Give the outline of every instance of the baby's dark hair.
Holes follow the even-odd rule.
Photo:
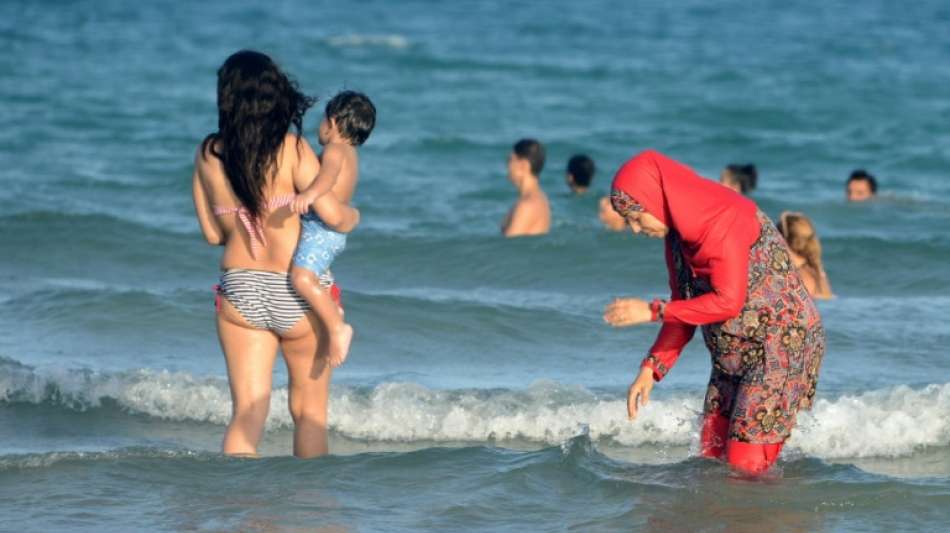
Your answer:
[[[539,176],[544,167],[545,159],[545,150],[543,145],[535,139],[526,138],[520,140],[513,145],[513,153],[519,158],[529,161],[532,174]]]
[[[872,194],[877,194],[877,182],[875,177],[863,169],[855,169],[850,175],[847,183],[854,181],[861,181],[859,180],[867,181],[870,187]]]
[[[747,194],[756,188],[757,184],[757,170],[755,164],[729,164],[726,168],[732,175],[739,185],[741,190],[742,194]]]
[[[574,183],[578,186],[586,188],[590,186],[591,182],[596,170],[595,163],[590,157],[585,154],[578,154],[571,157],[567,165],[567,171],[573,178]]]
[[[376,117],[376,108],[367,96],[358,92],[346,90],[339,93],[326,103],[325,114],[328,119],[333,119],[341,135],[355,146],[360,146],[367,140],[375,125]]]

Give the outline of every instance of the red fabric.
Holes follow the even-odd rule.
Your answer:
[[[619,169],[613,180],[613,189],[627,194],[681,238],[688,266],[694,276],[707,279],[713,291],[687,301],[678,291],[669,240],[666,245],[666,257],[672,300],[665,306],[662,329],[650,352],[654,359],[643,362],[654,369],[654,378],[660,379],[672,367],[686,343],[693,337],[695,326],[722,322],[738,315],[746,301],[749,250],[760,234],[756,205],[745,197],[715,182],[703,178],[688,167],[654,150],[647,150],[632,158]]]
[[[700,439],[700,455],[707,458],[724,459],[728,437],[729,421],[727,417],[717,414],[707,414],[703,420]]]
[[[220,285],[216,284],[211,287],[215,295],[214,301],[215,309],[216,313],[220,313],[221,309],[221,300]]]
[[[342,309],[344,307],[342,303],[342,295],[341,290],[337,284],[333,283],[330,288],[330,293],[331,297],[336,304]]]
[[[724,460],[735,470],[744,474],[759,475],[766,472],[776,463],[784,443],[768,444],[753,444],[732,439],[728,439],[729,421],[727,417],[717,414],[709,414],[704,417],[700,441],[700,455],[709,458]]]
[[[726,462],[736,471],[749,475],[760,475],[768,471],[775,463],[783,447],[783,443],[767,444],[755,444],[743,442],[736,440],[730,440],[727,445],[726,452]]]

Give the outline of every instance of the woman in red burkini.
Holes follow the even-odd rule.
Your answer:
[[[703,178],[686,166],[655,151],[644,151],[624,164],[613,179],[612,207],[625,219],[633,232],[664,239],[672,300],[617,299],[606,308],[604,319],[616,328],[652,321],[663,322],[657,339],[642,363],[640,375],[629,388],[627,406],[631,420],[648,400],[653,384],[667,374],[699,325],[712,358],[712,372],[705,399],[701,438],[701,455],[725,460],[738,472],[757,475],[771,468],[796,422],[797,410],[810,408],[825,347],[825,335],[818,312],[790,259],[788,248],[772,222],[750,200],[717,183]]]

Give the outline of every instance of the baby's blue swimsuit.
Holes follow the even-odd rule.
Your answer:
[[[336,256],[343,251],[346,245],[347,235],[330,229],[312,210],[301,216],[301,232],[296,251],[293,258],[294,265],[307,269],[319,275],[326,273]]]

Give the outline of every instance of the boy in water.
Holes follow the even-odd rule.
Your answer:
[[[505,237],[530,236],[546,234],[550,227],[550,210],[548,198],[540,186],[538,177],[543,168],[545,160],[545,149],[539,142],[533,139],[522,139],[515,144],[508,158],[508,177],[519,193],[519,198],[502,223],[502,232]]]
[[[319,277],[327,274],[334,259],[345,247],[347,235],[331,230],[320,218],[330,218],[330,212],[350,203],[357,184],[359,159],[356,148],[366,141],[375,125],[376,108],[364,94],[345,90],[328,101],[318,132],[319,143],[324,147],[319,173],[307,189],[296,196],[291,206],[293,212],[301,214],[301,232],[291,271],[291,277],[294,288],[303,297],[326,326],[329,334],[329,361],[335,368],[346,360],[353,335],[353,328],[343,320],[341,311],[334,302],[328,290],[322,287]]]
[[[846,184],[846,192],[847,200],[851,202],[862,202],[874,199],[877,192],[877,182],[874,176],[862,169],[857,169],[852,172]]]
[[[565,178],[566,182],[572,193],[576,195],[582,195],[587,192],[591,184],[595,171],[595,163],[590,157],[584,154],[578,154],[571,157],[567,165]]]

